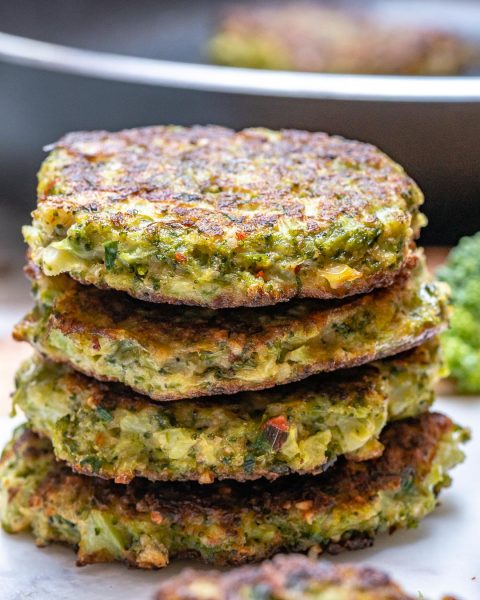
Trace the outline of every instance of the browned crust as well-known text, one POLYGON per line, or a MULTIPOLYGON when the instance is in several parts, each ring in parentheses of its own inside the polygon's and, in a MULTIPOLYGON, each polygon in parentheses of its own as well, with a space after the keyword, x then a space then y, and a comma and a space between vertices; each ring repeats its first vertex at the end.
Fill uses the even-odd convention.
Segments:
POLYGON ((216 126, 173 127, 157 126, 112 132, 103 131, 75 132, 66 135, 53 146, 53 152, 65 153, 65 160, 54 164, 55 174, 61 179, 51 182, 54 189, 48 187, 49 175, 45 175, 47 181, 40 180, 40 202, 81 207, 97 211, 104 205, 114 205, 130 196, 137 196, 159 207, 168 206, 168 213, 176 223, 186 227, 196 226, 204 235, 216 237, 231 229, 233 216, 238 229, 247 234, 256 229, 270 228, 280 217, 287 216, 307 222, 312 231, 318 227, 317 218, 333 222, 342 214, 360 215, 373 199, 381 204, 389 205, 392 199, 390 192, 399 200, 413 190, 418 191, 412 179, 387 156, 373 145, 323 133, 297 130, 282 130, 278 132, 262 129, 247 129, 238 131, 216 126), (321 212, 313 218, 306 215, 300 192, 309 197, 321 197, 321 212), (111 170, 105 175, 102 166, 111 160, 115 160, 114 178, 111 170), (255 176, 247 179, 240 177, 253 163, 255 176), (253 198, 255 207, 244 214, 246 201, 253 198), (354 190, 346 189, 351 176, 358 187, 354 190), (328 168, 335 161, 339 161, 340 170, 328 168), (339 192, 352 192, 346 197, 339 200, 339 192), (211 205, 208 209, 198 205, 205 200, 211 205))
POLYGON ((212 596, 203 596, 203 600, 242 600, 243 596, 241 589, 246 587, 251 588, 257 587, 273 598, 286 598, 289 591, 299 598, 303 590, 311 585, 315 589, 314 584, 351 589, 368 594, 369 600, 416 600, 411 596, 407 595, 386 573, 370 567, 349 565, 336 565, 323 561, 314 561, 300 554, 277 555, 270 561, 266 561, 257 566, 244 566, 228 572, 212 571, 202 571, 191 569, 185 569, 178 575, 165 581, 156 592, 155 600, 195 600, 194 584, 207 583, 212 596))

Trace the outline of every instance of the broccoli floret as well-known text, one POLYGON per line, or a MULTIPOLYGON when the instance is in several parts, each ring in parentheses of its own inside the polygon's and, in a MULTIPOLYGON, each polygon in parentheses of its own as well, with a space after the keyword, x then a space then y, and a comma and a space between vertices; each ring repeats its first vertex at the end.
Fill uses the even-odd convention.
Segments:
POLYGON ((459 391, 470 393, 480 392, 480 231, 476 235, 462 238, 457 246, 450 253, 445 266, 439 270, 438 277, 450 285, 452 292, 452 301, 454 309, 450 329, 443 334, 443 342, 445 358, 451 374, 457 380, 459 391))

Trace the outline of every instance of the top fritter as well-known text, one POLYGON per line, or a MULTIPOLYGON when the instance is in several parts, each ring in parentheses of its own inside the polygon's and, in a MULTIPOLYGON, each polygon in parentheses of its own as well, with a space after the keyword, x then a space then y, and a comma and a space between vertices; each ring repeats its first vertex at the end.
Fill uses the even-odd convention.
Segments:
POLYGON ((279 132, 262 129, 249 129, 239 132, 214 126, 185 128, 170 126, 113 132, 70 133, 56 144, 39 172, 38 207, 33 214, 33 225, 23 228, 32 259, 48 276, 66 272, 81 282, 125 291, 133 296, 150 301, 208 306, 213 308, 269 305, 295 297, 331 298, 342 297, 389 285, 405 263, 412 242, 424 220, 418 210, 424 196, 402 168, 373 146, 317 133, 289 130, 279 132))

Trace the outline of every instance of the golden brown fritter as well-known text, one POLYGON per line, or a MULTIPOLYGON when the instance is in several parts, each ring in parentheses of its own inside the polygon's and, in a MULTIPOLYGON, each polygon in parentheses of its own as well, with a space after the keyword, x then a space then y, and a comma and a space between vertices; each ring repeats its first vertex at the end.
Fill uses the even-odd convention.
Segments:
POLYGON ((67 276, 47 277, 33 273, 36 306, 15 329, 15 338, 27 340, 40 352, 54 361, 67 363, 84 373, 101 380, 120 382, 156 400, 164 401, 266 388, 304 378, 312 374, 358 365, 401 352, 430 338, 446 327, 448 316, 447 286, 431 280, 426 271, 423 258, 411 264, 392 286, 359 297, 337 301, 298 300, 273 307, 214 311, 197 307, 176 307, 139 302, 126 295, 79 284, 67 276))
POLYGON ((318 133, 290 130, 249 129, 238 132, 214 126, 186 128, 162 126, 111 133, 101 131, 66 135, 55 146, 39 172, 38 203, 31 227, 23 228, 32 259, 48 276, 66 272, 79 281, 128 292, 132 296, 149 301, 200 305, 214 308, 269 305, 296 297, 333 298, 360 293, 391 284, 406 262, 412 242, 424 221, 418 210, 424 198, 416 185, 395 162, 371 145, 318 133))
POLYGON ((35 356, 24 363, 17 373, 14 402, 24 413, 32 429, 50 439, 57 458, 65 461, 77 471, 126 483, 137 475, 153 480, 197 480, 201 483, 210 483, 217 479, 233 479, 240 481, 265 477, 272 480, 290 473, 319 473, 330 467, 340 455, 349 454, 360 461, 377 456, 384 450, 378 439, 387 421, 415 416, 428 410, 434 398, 433 386, 440 372, 438 340, 434 340, 413 351, 348 371, 338 371, 328 376, 311 377, 302 382, 258 392, 248 392, 232 396, 156 404, 120 385, 100 383, 70 369, 35 356))

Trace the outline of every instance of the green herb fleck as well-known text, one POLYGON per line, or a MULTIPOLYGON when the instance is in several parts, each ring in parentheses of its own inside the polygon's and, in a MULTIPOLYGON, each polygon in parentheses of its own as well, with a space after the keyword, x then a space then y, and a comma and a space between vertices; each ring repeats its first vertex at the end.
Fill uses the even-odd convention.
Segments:
POLYGON ((118 252, 118 242, 114 241, 110 241, 104 245, 105 259, 105 265, 107 270, 111 270, 113 268, 118 252))
POLYGON ((97 407, 96 410, 96 415, 103 421, 110 422, 113 418, 110 412, 102 407, 97 407))

